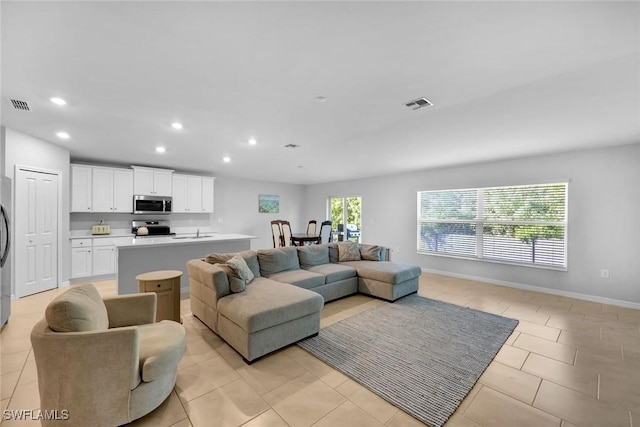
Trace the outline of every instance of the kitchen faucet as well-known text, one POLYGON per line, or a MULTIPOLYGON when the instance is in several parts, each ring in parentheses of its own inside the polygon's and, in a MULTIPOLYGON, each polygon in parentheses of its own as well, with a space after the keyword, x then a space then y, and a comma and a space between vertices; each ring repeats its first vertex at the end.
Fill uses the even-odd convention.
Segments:
POLYGON ((199 238, 200 230, 200 228, 198 228, 196 234, 196 238, 199 238))

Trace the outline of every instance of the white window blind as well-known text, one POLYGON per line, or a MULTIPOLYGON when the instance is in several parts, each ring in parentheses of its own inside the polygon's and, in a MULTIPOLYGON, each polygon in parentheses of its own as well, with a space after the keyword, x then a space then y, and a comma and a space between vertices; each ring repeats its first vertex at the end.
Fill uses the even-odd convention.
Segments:
POLYGON ((567 183, 537 185, 496 187, 454 190, 422 191, 417 192, 418 200, 417 249, 419 253, 466 257, 502 262, 554 268, 566 268, 567 183))

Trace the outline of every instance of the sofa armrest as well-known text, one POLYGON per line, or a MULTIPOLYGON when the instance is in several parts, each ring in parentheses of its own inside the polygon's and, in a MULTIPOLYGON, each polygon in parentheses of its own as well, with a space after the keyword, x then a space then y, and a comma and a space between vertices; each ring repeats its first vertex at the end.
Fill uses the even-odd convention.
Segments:
POLYGON ((113 328, 127 326, 131 326, 155 323, 157 306, 157 295, 153 292, 105 297, 103 300, 107 310, 109 321, 109 328, 113 328))

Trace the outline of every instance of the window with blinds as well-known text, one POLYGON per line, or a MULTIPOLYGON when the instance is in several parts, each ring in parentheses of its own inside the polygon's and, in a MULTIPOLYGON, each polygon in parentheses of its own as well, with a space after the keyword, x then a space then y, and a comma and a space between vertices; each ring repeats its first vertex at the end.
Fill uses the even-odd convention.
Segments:
POLYGON ((429 191, 418 191, 417 196, 417 251, 421 253, 473 258, 501 262, 562 269, 566 269, 567 183, 429 191))

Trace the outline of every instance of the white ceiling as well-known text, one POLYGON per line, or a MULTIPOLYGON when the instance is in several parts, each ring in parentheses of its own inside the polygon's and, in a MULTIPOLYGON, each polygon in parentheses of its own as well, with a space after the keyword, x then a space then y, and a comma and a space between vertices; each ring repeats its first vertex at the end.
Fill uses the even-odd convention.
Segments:
POLYGON ((28 101, 33 112, 15 111, 2 99, 2 125, 70 149, 72 158, 112 164, 138 164, 271 181, 307 184, 576 149, 640 142, 640 2, 169 2, 1 2, 2 34, 2 97, 28 101), (402 104, 424 95, 436 105, 413 112, 402 104), (59 108, 48 101, 53 95, 65 98, 69 105, 59 108), (54 134, 65 129, 72 138, 61 142, 54 134), (181 132, 169 127, 175 119, 185 124, 181 132), (162 156, 153 150, 160 144, 168 150, 162 156), (247 145, 250 137, 258 139, 258 146, 247 145), (231 163, 223 163, 222 156, 231 156, 231 163), (300 148, 283 148, 287 144, 298 144, 300 148))

